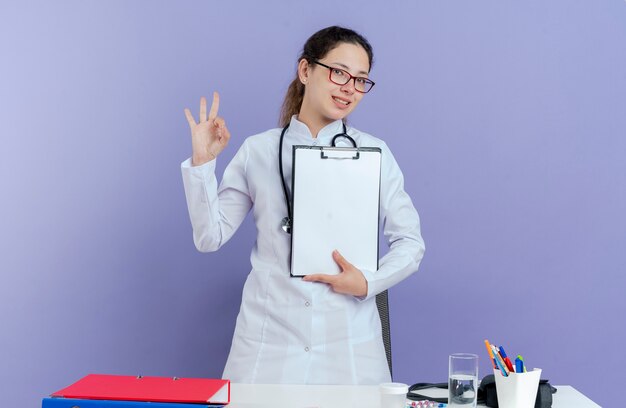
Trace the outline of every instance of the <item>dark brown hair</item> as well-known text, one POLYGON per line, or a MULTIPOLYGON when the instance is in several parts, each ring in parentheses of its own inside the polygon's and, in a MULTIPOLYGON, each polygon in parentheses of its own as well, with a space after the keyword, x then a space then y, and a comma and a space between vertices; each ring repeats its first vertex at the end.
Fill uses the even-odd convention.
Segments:
MULTIPOLYGON (((370 69, 373 63, 373 50, 370 44, 364 37, 353 30, 337 26, 332 26, 323 29, 315 33, 306 41, 301 54, 298 60, 298 65, 302 59, 306 59, 310 64, 325 57, 327 53, 342 43, 349 43, 359 45, 365 50, 368 56, 370 69)), ((305 87, 300 81, 297 74, 289 86, 284 100, 282 105, 279 122, 281 127, 286 126, 293 115, 299 113, 303 100, 305 87)))

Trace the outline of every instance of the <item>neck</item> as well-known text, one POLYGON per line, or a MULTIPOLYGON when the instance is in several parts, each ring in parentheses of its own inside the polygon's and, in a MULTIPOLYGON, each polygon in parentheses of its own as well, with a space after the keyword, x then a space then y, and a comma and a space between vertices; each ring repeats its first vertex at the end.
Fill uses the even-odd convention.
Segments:
POLYGON ((304 102, 298 116, 298 120, 305 124, 309 129, 313 138, 317 138, 319 131, 324 127, 329 124, 333 122, 333 121, 315 114, 309 109, 307 109, 304 102))

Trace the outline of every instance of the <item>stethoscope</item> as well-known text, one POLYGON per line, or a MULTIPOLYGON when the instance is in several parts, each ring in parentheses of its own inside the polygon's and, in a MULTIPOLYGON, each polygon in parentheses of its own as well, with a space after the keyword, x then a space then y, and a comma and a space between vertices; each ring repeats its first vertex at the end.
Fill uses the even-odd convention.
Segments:
MULTIPOLYGON (((292 207, 290 202, 284 177, 282 158, 283 144, 284 137, 289 126, 288 123, 282 130, 280 138, 278 156, 279 160, 280 174, 284 195, 288 213, 288 216, 283 218, 281 222, 281 227, 286 233, 290 234, 292 225, 292 207)), ((347 138, 351 143, 355 149, 357 146, 355 140, 347 134, 347 129, 345 123, 342 123, 344 132, 336 134, 332 139, 331 144, 332 147, 336 147, 336 142, 338 138, 347 138)))

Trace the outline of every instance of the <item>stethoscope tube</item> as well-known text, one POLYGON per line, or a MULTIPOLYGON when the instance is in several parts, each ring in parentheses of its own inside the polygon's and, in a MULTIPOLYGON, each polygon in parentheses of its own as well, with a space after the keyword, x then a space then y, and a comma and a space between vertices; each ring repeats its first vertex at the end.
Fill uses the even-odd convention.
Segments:
MULTIPOLYGON (((282 158, 284 137, 289 126, 288 123, 282 130, 280 137, 278 155, 280 176, 287 208, 288 216, 283 218, 281 222, 281 228, 287 233, 291 234, 292 218, 292 208, 287 189, 286 183, 284 178, 283 163, 282 158)), ((355 140, 347 134, 347 129, 345 123, 342 123, 343 127, 343 132, 335 135, 332 139, 331 146, 335 148, 337 139, 342 137, 348 139, 352 143, 353 147, 357 147, 355 140)))
POLYGON ((291 232, 292 209, 290 203, 287 190, 286 184, 284 180, 284 175, 282 159, 283 145, 284 137, 289 125, 288 123, 283 129, 281 133, 279 145, 279 150, 278 154, 279 158, 279 165, 281 181, 288 213, 288 216, 282 219, 281 223, 281 227, 285 232, 290 234, 291 232))

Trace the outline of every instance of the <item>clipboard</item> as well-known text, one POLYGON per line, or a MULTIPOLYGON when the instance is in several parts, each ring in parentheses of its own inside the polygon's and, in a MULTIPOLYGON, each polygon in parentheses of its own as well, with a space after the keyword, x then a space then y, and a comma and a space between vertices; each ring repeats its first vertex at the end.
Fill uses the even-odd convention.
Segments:
POLYGON ((351 148, 295 145, 293 151, 292 194, 293 222, 291 236, 291 246, 290 273, 292 277, 301 277, 312 273, 338 274, 341 270, 332 257, 333 250, 337 249, 347 260, 358 268, 374 271, 378 269, 379 204, 380 196, 381 162, 381 149, 374 147, 351 148))

